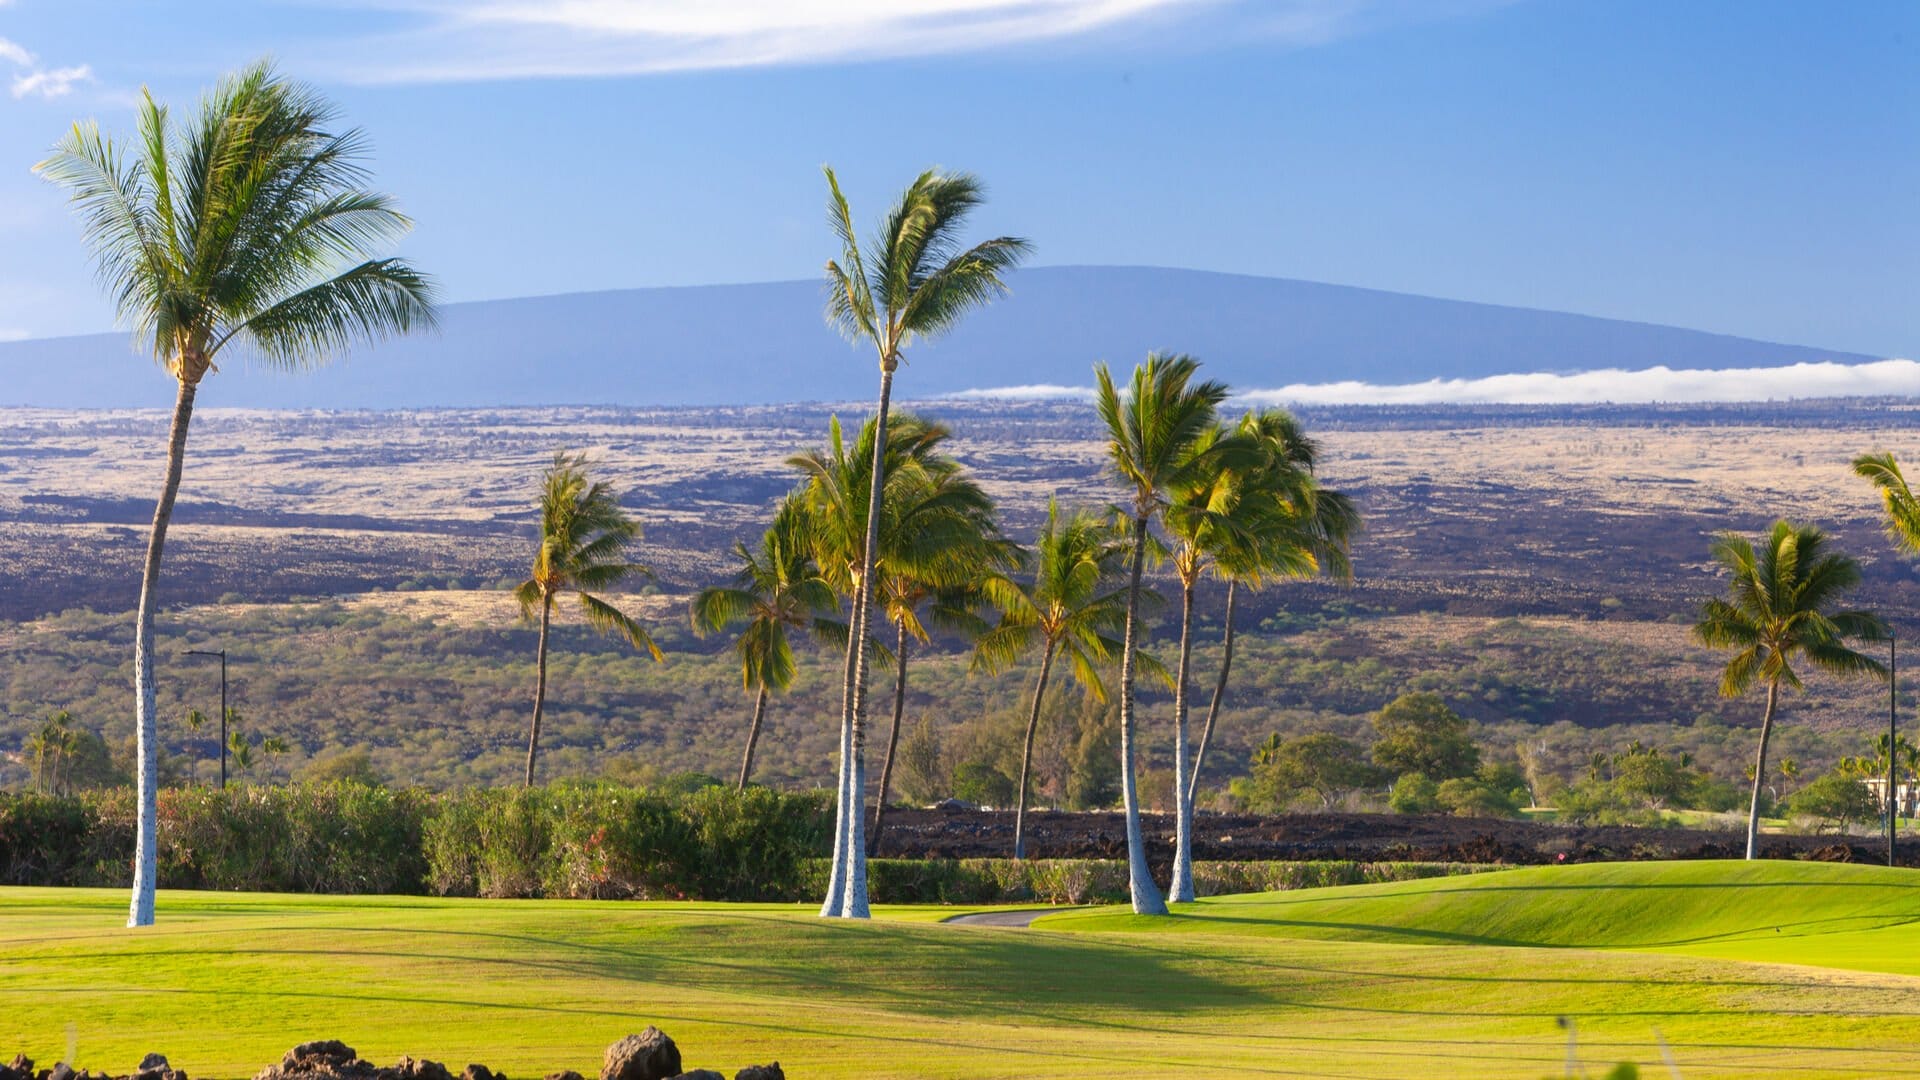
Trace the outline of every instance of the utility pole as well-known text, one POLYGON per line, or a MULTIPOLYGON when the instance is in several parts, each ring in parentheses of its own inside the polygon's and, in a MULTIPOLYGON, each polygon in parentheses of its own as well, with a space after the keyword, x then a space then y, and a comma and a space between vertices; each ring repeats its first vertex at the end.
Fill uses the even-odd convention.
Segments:
POLYGON ((219 739, 220 753, 220 787, 223 791, 227 785, 227 770, 228 736, 227 730, 228 712, 227 654, 225 648, 218 650, 186 650, 186 655, 209 656, 216 656, 220 659, 221 693, 219 739))

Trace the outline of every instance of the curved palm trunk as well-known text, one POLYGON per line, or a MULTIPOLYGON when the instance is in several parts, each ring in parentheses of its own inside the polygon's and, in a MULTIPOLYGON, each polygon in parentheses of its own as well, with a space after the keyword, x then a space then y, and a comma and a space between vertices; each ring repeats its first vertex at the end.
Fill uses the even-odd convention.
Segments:
POLYGON ((844 912, 845 893, 846 845, 849 832, 846 808, 850 801, 849 788, 851 771, 852 731, 851 725, 855 663, 851 627, 858 622, 864 603, 860 592, 856 587, 849 615, 849 646, 843 672, 843 700, 836 780, 834 845, 829 866, 829 882, 820 915, 824 917, 838 917, 844 912))
POLYGON ((1766 773, 1767 752, 1776 709, 1778 690, 1778 680, 1769 683, 1765 712, 1759 742, 1747 834, 1746 860, 1758 859, 1758 829, 1760 814, 1760 796, 1766 773))
POLYGON ((1228 681, 1233 655, 1237 582, 1230 578, 1228 584, 1223 641, 1223 658, 1196 752, 1193 769, 1188 781, 1185 797, 1190 807, 1196 798, 1198 782, 1228 681))
POLYGON ((1150 874, 1145 852, 1134 772, 1134 684, 1138 605, 1142 576, 1148 523, 1146 517, 1137 517, 1135 521, 1120 684, 1122 794, 1126 820, 1130 893, 1135 914, 1163 915, 1167 913, 1164 901, 1150 874))
POLYGON ((877 554, 878 534, 884 487, 888 416, 894 368, 891 356, 883 364, 875 431, 862 575, 859 583, 860 609, 850 644, 855 660, 852 691, 851 744, 848 796, 842 811, 847 823, 848 834, 845 849, 845 898, 840 915, 847 918, 869 918, 863 799, 865 788, 865 727, 872 581, 877 554))
POLYGON ((157 797, 158 773, 157 698, 154 665, 154 628, 158 580, 166 534, 182 477, 187 438, 197 386, 186 379, 180 379, 169 438, 167 467, 163 490, 155 510, 143 571, 136 621, 135 664, 138 823, 128 927, 150 926, 154 923, 157 880, 157 797))
POLYGON ((750 778, 755 750, 761 729, 769 694, 767 687, 763 682, 758 691, 736 789, 743 792, 750 778))
POLYGON ((903 621, 896 623, 896 675, 890 732, 873 817, 873 821, 867 844, 868 858, 877 855, 881 831, 890 790, 890 784, 902 721, 907 677, 907 664, 910 639, 903 621))
POLYGON ((531 787, 534 783, 538 743, 542 724, 544 701, 547 683, 547 662, 552 594, 543 592, 541 621, 537 649, 537 668, 534 709, 530 729, 526 766, 523 786, 531 787))
POLYGON ((1191 834, 1192 830, 1192 805, 1187 795, 1188 786, 1186 769, 1189 750, 1187 728, 1187 700, 1190 663, 1193 598, 1193 584, 1183 580, 1181 639, 1175 690, 1174 796, 1176 805, 1176 846, 1168 899, 1175 902, 1193 901, 1191 834))
POLYGON ((1024 817, 1027 806, 1032 753, 1038 722, 1055 652, 1055 642, 1049 638, 1046 646, 1026 728, 1018 790, 1014 840, 1014 859, 1025 859, 1024 834, 1024 817))

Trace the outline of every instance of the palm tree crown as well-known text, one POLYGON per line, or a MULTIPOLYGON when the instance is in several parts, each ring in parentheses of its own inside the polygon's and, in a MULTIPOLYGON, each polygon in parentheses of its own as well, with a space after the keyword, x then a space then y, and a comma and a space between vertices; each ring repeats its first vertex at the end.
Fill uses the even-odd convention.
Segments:
POLYGON ((1871 482, 1882 496, 1886 517, 1886 529, 1896 544, 1912 552, 1920 553, 1920 497, 1916 497, 1893 454, 1888 453, 1862 455, 1854 459, 1852 467, 1855 474, 1871 482))
POLYGON ((175 377, 198 383, 224 348, 236 344, 272 367, 305 368, 360 341, 434 325, 431 282, 400 259, 378 256, 412 226, 388 196, 364 189, 366 140, 358 129, 335 130, 336 112, 315 90, 282 78, 263 62, 228 78, 203 100, 199 116, 182 128, 171 125, 168 110, 144 93, 138 109, 139 138, 130 155, 91 123, 80 124, 36 170, 72 193, 101 277, 122 315, 175 377))

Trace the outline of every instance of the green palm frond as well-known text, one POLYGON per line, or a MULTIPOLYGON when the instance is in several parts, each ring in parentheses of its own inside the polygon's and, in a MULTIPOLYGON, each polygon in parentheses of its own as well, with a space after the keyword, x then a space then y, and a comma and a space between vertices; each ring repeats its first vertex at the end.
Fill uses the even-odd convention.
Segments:
POLYGON ((365 139, 356 129, 336 130, 336 112, 320 94, 258 63, 227 79, 204 97, 196 117, 176 126, 165 109, 144 94, 138 109, 138 135, 124 152, 90 123, 77 126, 36 171, 65 188, 80 215, 97 272, 113 298, 121 318, 175 376, 197 382, 222 352, 234 347, 271 366, 298 369, 320 364, 359 343, 433 327, 434 284, 410 265, 385 253, 412 225, 387 196, 366 190, 365 139))
POLYGON ((1920 498, 1916 497, 1893 454, 1889 452, 1862 455, 1854 459, 1852 467, 1855 474, 1867 480, 1880 492, 1886 517, 1885 526, 1890 538, 1910 552, 1920 553, 1920 498))

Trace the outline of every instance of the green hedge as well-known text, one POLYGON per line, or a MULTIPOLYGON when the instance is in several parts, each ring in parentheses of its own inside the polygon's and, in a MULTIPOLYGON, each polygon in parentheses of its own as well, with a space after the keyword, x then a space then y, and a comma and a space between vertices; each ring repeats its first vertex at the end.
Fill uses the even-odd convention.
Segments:
MULTIPOLYGON (((435 794, 344 782, 287 786, 171 789, 160 792, 158 871, 162 888, 288 892, 590 897, 691 897, 717 899, 779 899, 800 894, 808 860, 826 854, 830 809, 823 795, 709 788, 685 795, 602 784, 435 794)), ((128 882, 136 822, 133 793, 123 789, 69 797, 0 793, 0 885, 122 886, 128 882)))

